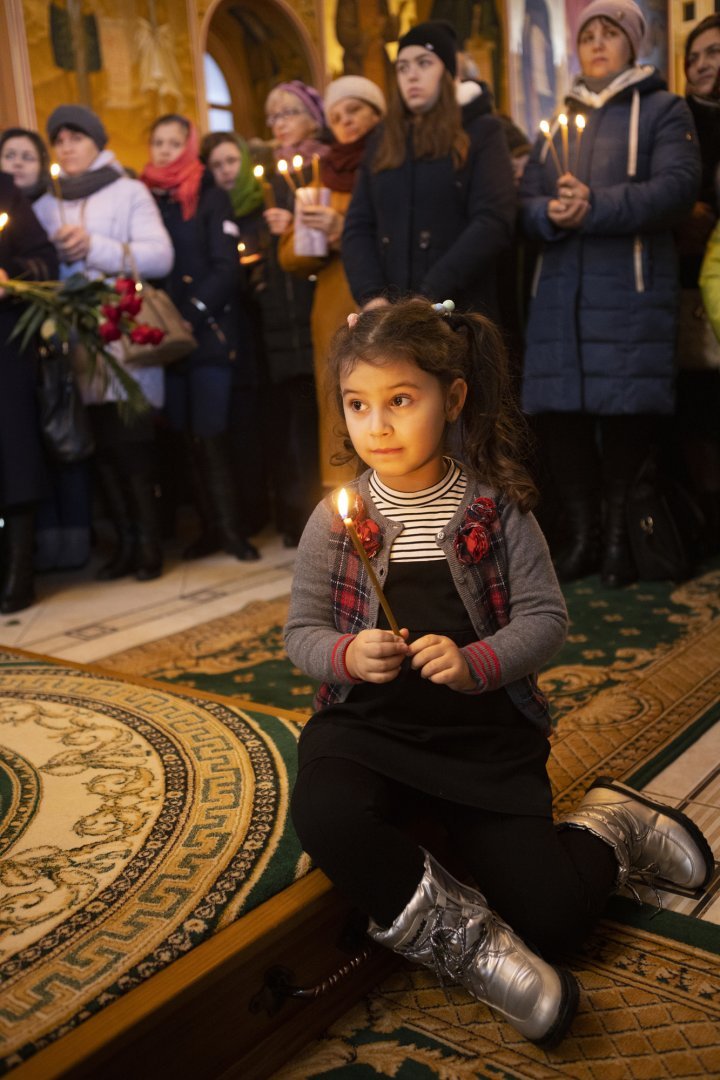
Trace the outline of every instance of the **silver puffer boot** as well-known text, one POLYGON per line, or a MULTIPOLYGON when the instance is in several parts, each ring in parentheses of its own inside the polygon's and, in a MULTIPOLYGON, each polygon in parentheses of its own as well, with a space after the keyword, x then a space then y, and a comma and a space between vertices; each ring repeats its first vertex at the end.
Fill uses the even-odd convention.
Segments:
POLYGON ((546 963, 535 953, 500 919, 490 911, 481 893, 458 882, 426 852, 424 874, 411 900, 387 930, 370 921, 369 934, 372 939, 415 962, 435 970, 441 980, 447 978, 464 986, 475 998, 499 1011, 518 1031, 532 1042, 545 1047, 556 1045, 562 1039, 574 1016, 578 998, 577 982, 570 973, 546 963))
POLYGON ((652 800, 621 783, 606 777, 600 777, 594 781, 577 809, 558 819, 557 825, 584 828, 606 842, 614 849, 618 863, 617 889, 626 885, 634 892, 633 883, 649 884, 666 882, 689 889, 705 888, 712 876, 714 867, 713 853, 700 828, 682 812, 652 800))

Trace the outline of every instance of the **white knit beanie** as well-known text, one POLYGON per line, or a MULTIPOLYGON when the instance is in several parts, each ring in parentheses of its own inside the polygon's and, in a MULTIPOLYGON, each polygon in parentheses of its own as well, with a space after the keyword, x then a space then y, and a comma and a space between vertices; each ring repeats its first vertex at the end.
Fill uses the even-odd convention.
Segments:
POLYGON ((355 98, 367 103, 374 107, 382 117, 386 112, 386 102, 382 90, 370 80, 362 76, 350 75, 340 77, 329 84, 325 91, 324 104, 326 114, 339 101, 346 98, 355 98))
POLYGON ((639 56, 643 39, 646 31, 646 20, 639 6, 632 0, 593 0, 581 12, 578 36, 584 27, 590 20, 600 17, 607 18, 619 26, 630 42, 635 60, 639 56))

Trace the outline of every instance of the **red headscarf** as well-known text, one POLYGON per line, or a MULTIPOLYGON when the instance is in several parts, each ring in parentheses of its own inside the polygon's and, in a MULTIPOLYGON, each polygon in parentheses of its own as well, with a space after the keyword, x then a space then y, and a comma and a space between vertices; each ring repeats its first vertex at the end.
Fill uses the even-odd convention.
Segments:
POLYGON ((199 159, 199 140, 195 126, 190 122, 186 143, 179 157, 170 164, 163 166, 156 166, 149 162, 144 168, 140 178, 149 188, 170 191, 172 199, 180 204, 183 221, 187 221, 196 213, 199 198, 200 186, 205 167, 199 159))

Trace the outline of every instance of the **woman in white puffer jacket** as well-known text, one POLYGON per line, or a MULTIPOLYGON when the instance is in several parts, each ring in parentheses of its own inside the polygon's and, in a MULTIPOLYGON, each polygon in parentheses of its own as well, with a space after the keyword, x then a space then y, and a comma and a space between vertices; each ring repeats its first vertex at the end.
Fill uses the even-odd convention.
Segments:
MULTIPOLYGON (((62 105, 55 109, 47 123, 48 138, 61 168, 59 180, 60 199, 50 192, 36 202, 35 212, 58 250, 63 279, 75 272, 111 278, 137 271, 141 278, 158 279, 166 276, 173 266, 173 246, 153 199, 144 184, 127 176, 112 152, 106 149, 107 136, 99 116, 81 105, 62 105)), ((78 381, 95 432, 97 473, 109 515, 117 532, 115 551, 97 575, 108 580, 134 572, 138 580, 150 580, 161 573, 162 559, 155 494, 154 421, 151 410, 128 423, 121 416, 118 404, 127 396, 120 385, 103 370, 102 360, 98 360, 94 377, 78 372, 78 381)), ((90 501, 83 490, 82 469, 60 466, 54 506, 50 506, 37 540, 41 567, 77 565, 89 551, 90 501), (69 523, 63 513, 68 506, 73 507, 69 523)), ((161 408, 164 398, 164 374, 161 367, 128 368, 152 407, 161 408)), ((121 363, 122 349, 112 346, 121 363)))

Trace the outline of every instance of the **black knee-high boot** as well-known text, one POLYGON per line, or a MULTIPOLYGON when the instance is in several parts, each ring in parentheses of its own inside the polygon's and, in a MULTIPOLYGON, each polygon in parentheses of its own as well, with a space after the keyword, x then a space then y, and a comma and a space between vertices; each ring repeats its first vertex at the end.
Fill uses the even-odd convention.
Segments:
POLYGON ((245 562, 260 558, 259 551, 249 542, 241 524, 232 474, 223 436, 208 437, 193 437, 190 446, 194 497, 200 518, 202 531, 197 540, 187 548, 182 557, 189 559, 199 558, 218 550, 222 550, 245 562))
POLYGON ((606 587, 617 588, 631 583, 637 580, 637 572, 631 549, 627 521, 627 508, 628 484, 621 481, 616 481, 608 486, 606 493, 603 529, 603 548, 601 568, 601 581, 606 587))
POLYGON ((2 551, 2 573, 0 579, 0 613, 9 614, 31 606, 35 600, 34 585, 33 551, 34 543, 34 505, 24 504, 4 509, 2 513, 4 520, 2 551))
POLYGON ((134 531, 124 479, 115 463, 109 458, 98 458, 96 465, 96 476, 99 486, 99 493, 115 533, 114 546, 109 559, 99 569, 96 575, 98 580, 113 580, 128 575, 134 567, 134 531))
POLYGON ((578 489, 569 489, 562 497, 562 508, 564 523, 564 543, 555 559, 556 570, 560 581, 569 582, 596 572, 599 568, 600 552, 600 501, 596 494, 578 489))

